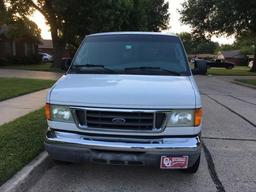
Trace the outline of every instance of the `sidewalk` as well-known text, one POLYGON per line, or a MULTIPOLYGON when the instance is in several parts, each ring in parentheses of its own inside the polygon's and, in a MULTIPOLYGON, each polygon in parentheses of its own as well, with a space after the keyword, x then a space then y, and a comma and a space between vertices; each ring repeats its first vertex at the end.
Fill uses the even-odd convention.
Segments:
POLYGON ((0 102, 0 125, 14 120, 31 112, 41 108, 45 105, 46 97, 48 90, 49 89, 45 89, 40 91, 35 92, 25 95, 17 97, 0 102))
POLYGON ((59 79, 62 75, 62 73, 49 72, 37 71, 22 70, 8 69, 0 69, 0 77, 7 77, 24 78, 40 79, 55 80, 59 79))

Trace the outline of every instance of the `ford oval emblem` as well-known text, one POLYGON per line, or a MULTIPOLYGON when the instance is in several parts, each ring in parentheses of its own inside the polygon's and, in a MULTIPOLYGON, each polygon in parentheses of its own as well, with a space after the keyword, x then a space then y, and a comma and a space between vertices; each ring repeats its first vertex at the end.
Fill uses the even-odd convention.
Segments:
POLYGON ((118 124, 123 124, 127 121, 123 118, 115 117, 117 118, 113 118, 112 121, 113 123, 118 124))

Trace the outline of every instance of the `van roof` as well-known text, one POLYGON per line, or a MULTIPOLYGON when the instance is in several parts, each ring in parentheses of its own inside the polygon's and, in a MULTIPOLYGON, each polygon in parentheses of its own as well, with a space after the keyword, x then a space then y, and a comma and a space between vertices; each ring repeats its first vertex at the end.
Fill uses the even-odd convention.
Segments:
POLYGON ((169 36, 177 37, 178 36, 174 34, 170 34, 161 32, 132 32, 126 31, 128 32, 110 32, 96 33, 88 35, 86 36, 89 37, 94 36, 109 35, 154 35, 169 36))

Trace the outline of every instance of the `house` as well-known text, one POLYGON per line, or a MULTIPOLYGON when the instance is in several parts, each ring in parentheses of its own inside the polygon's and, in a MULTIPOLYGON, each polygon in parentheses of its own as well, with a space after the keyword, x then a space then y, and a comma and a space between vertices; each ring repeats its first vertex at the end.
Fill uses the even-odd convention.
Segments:
POLYGON ((36 56, 37 52, 38 42, 36 41, 32 38, 28 36, 17 36, 15 37, 9 34, 12 34, 11 30, 12 30, 8 25, 4 24, 0 26, 0 65, 25 63, 27 64, 36 62, 38 60, 36 56))
POLYGON ((43 40, 39 41, 42 43, 38 45, 38 51, 40 52, 47 53, 51 55, 55 54, 54 53, 54 50, 52 40, 41 39, 43 40))
POLYGON ((28 38, 24 37, 20 37, 14 38, 7 35, 9 30, 9 28, 7 25, 3 25, 1 26, 0 27, 0 59, 5 59, 9 57, 29 57, 35 55, 37 52, 37 48, 38 46, 36 42, 34 41, 32 41, 28 38))
MULTIPOLYGON (((43 40, 39 41, 42 43, 38 45, 38 51, 43 53, 47 53, 51 55, 54 55, 54 50, 52 40, 41 39, 43 40)), ((63 57, 71 57, 72 54, 69 52, 71 52, 68 47, 68 45, 66 45, 63 55, 63 57)))
POLYGON ((241 50, 231 50, 229 51, 223 51, 218 53, 217 58, 218 59, 225 60, 226 62, 230 62, 235 64, 236 65, 240 65, 247 60, 247 59, 246 55, 243 54, 239 51, 241 50))

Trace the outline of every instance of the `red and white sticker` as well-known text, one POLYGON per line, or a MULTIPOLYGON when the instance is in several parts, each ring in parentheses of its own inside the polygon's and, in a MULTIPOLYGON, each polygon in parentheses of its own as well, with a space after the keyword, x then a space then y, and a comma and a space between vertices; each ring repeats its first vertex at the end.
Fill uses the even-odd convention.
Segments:
POLYGON ((161 156, 160 168, 163 169, 186 169, 188 166, 188 156, 175 157, 161 156))

